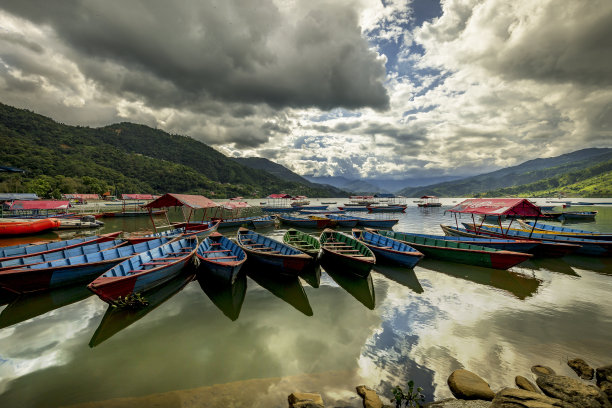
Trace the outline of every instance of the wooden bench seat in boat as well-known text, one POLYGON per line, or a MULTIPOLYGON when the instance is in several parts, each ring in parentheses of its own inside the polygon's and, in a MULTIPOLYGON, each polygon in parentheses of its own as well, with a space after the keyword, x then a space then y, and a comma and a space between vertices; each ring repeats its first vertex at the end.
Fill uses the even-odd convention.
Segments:
POLYGON ((216 253, 227 252, 231 252, 231 250, 227 249, 223 250, 212 250, 202 252, 204 253, 216 253))

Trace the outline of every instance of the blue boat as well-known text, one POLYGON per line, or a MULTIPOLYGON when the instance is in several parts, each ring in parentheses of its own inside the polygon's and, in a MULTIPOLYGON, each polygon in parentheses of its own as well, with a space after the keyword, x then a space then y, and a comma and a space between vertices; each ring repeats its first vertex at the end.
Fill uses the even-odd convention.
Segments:
POLYGON ((492 225, 483 225, 475 226, 472 224, 462 223, 469 231, 475 231, 489 235, 505 238, 532 239, 552 242, 557 243, 562 243, 575 244, 581 246, 574 252, 577 254, 592 256, 600 256, 605 257, 612 256, 612 242, 603 240, 587 239, 580 237, 571 237, 552 234, 531 233, 530 231, 517 229, 507 228, 502 229, 492 225))
POLYGON ((182 223, 176 224, 176 228, 185 228, 184 237, 192 237, 203 238, 209 235, 217 230, 219 225, 219 220, 215 221, 193 221, 186 223, 182 223))
POLYGON ((147 241, 152 239, 163 238, 175 238, 181 235, 185 232, 184 228, 178 228, 155 233, 144 235, 131 235, 126 239, 129 243, 134 244, 147 241))
POLYGON ((276 207, 262 206, 261 208, 263 212, 276 213, 286 213, 295 212, 299 210, 293 207, 276 207))
POLYGON ((114 233, 96 236, 46 243, 37 245, 17 246, 13 246, 4 248, 0 248, 0 261, 4 261, 21 257, 28 256, 35 254, 40 254, 63 250, 94 243, 114 240, 122 232, 120 231, 114 233))
POLYGON ((242 266, 246 260, 247 256, 243 249, 235 243, 217 232, 215 232, 203 240, 201 244, 197 247, 196 255, 200 262, 200 266, 211 272, 213 274, 233 284, 235 281, 242 266))
POLYGON ((298 210, 326 210, 328 209, 328 205, 309 205, 297 206, 298 205, 292 207, 297 211, 298 210))
POLYGON ((594 220, 597 214, 597 211, 585 211, 581 212, 562 212, 560 216, 559 215, 559 219, 564 220, 583 220, 585 221, 590 220, 594 220))
POLYGON ((357 229, 353 229, 352 232, 353 237, 362 242, 375 254, 377 261, 383 260, 410 268, 412 268, 422 259, 424 255, 410 246, 403 242, 374 233, 370 231, 364 231, 357 229))
POLYGON ((328 214, 342 214, 346 212, 343 210, 316 210, 304 209, 300 209, 299 212, 303 214, 312 215, 319 215, 324 216, 328 214))
POLYGON ((472 237, 454 235, 459 231, 454 227, 444 225, 440 225, 441 229, 445 232, 445 236, 440 235, 422 234, 411 233, 410 235, 425 237, 442 240, 462 242, 470 244, 502 250, 526 253, 533 253, 541 244, 541 242, 537 240, 522 240, 480 237, 476 238, 472 237))
POLYGON ((114 241, 109 241, 80 246, 69 249, 39 254, 35 254, 31 256, 12 259, 0 262, 0 271, 22 267, 27 265, 31 265, 46 262, 82 255, 94 253, 121 246, 126 244, 127 242, 123 240, 112 240, 114 241))
POLYGON ((193 236, 173 241, 129 258, 112 268, 89 284, 88 288, 98 295, 102 300, 110 304, 115 304, 120 298, 149 290, 166 282, 179 274, 184 267, 190 262, 197 249, 198 243, 197 238, 193 236))
POLYGON ((379 219, 360 217, 352 217, 357 220, 357 225, 359 226, 371 228, 379 228, 390 229, 399 222, 399 219, 379 219))
POLYGON ((252 223, 254 228, 257 229, 259 228, 274 227, 275 223, 275 218, 272 216, 263 216, 252 220, 251 223, 252 223))
POLYGON ((308 255, 290 246, 245 228, 239 228, 237 236, 237 242, 248 255, 250 260, 272 267, 278 272, 285 275, 297 276, 312 262, 312 258, 308 255))
POLYGON ((294 217, 285 215, 280 216, 276 217, 282 222, 280 223, 287 225, 295 227, 304 228, 319 229, 323 229, 331 225, 332 221, 328 218, 323 217, 307 218, 294 217))
POLYGON ((579 236, 589 239, 608 240, 612 240, 612 234, 596 232, 587 230, 577 229, 559 226, 555 226, 537 222, 526 222, 521 220, 517 220, 523 228, 530 230, 535 227, 535 232, 546 233, 552 232, 558 235, 578 237, 579 236))
POLYGON ((138 244, 116 247, 99 252, 88 253, 49 262, 45 262, 0 272, 0 285, 16 293, 25 293, 49 290, 85 281, 89 282, 117 264, 137 254, 160 246, 169 242, 168 237, 144 242, 138 244))
POLYGON ((246 217, 226 219, 218 219, 219 221, 219 228, 224 228, 239 227, 243 225, 248 225, 252 224, 252 221, 262 217, 256 216, 252 216, 250 217, 246 217))
POLYGON ((369 212, 369 207, 367 206, 339 206, 338 209, 348 212, 369 212))
POLYGON ((328 214, 326 217, 336 222, 336 226, 337 225, 341 227, 352 228, 356 226, 357 226, 358 220, 354 217, 346 215, 342 215, 328 214))

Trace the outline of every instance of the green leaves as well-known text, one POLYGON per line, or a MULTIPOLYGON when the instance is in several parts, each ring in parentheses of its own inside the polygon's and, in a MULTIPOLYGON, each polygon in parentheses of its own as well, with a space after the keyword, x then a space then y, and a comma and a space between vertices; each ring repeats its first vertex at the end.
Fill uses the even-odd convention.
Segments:
POLYGON ((414 386, 414 381, 410 380, 408 383, 408 391, 406 392, 399 386, 395 386, 392 390, 394 397, 390 401, 395 403, 395 408, 410 407, 421 407, 421 403, 425 402, 425 398, 422 393, 423 389, 421 387, 417 387, 415 391, 414 386))

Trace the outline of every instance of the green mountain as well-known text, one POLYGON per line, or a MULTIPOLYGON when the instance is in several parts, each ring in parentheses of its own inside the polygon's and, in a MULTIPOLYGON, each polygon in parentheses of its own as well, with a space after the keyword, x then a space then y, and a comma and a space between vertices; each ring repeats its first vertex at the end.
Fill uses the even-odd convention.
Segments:
POLYGON ((533 183, 491 191, 484 193, 478 196, 485 197, 516 196, 531 197, 547 197, 556 196, 579 197, 612 197, 612 160, 607 161, 576 171, 564 173, 557 176, 541 180, 533 183))
POLYGON ((501 189, 526 185, 557 177, 566 173, 577 172, 608 161, 612 159, 612 149, 604 148, 590 148, 551 158, 530 160, 519 165, 498 170, 493 172, 467 178, 450 182, 439 183, 422 187, 414 187, 401 190, 398 194, 410 197, 418 197, 424 195, 435 195, 443 197, 452 197, 473 196, 489 192, 493 194, 497 191, 501 195, 501 189))
POLYGON ((108 190, 119 193, 162 193, 169 192, 202 194, 217 197, 227 197, 239 195, 247 197, 259 197, 278 192, 311 196, 328 197, 337 195, 337 190, 313 183, 284 180, 262 170, 255 170, 240 164, 201 142, 185 136, 174 135, 142 125, 121 123, 99 128, 65 125, 29 111, 0 104, 0 164, 7 166, 12 166, 25 170, 24 174, 4 176, 0 179, 0 192, 35 192, 43 196, 58 196, 62 193, 87 192, 101 193, 108 190))

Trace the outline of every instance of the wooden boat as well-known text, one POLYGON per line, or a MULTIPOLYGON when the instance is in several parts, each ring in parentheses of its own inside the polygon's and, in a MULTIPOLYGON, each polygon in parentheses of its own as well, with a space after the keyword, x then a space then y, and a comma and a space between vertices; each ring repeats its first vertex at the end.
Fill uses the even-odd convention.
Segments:
POLYGON ((232 283, 235 281, 240 270, 247 258, 246 254, 240 246, 225 237, 218 232, 214 232, 203 240, 197 249, 196 255, 200 262, 200 266, 207 270, 213 274, 232 283))
POLYGON ((100 228, 105 224, 101 221, 97 221, 94 216, 87 215, 79 218, 63 218, 59 219, 60 223, 58 229, 62 230, 65 229, 81 229, 100 228))
MULTIPOLYGON (((581 246, 572 244, 561 243, 545 241, 538 239, 531 238, 529 241, 537 240, 540 244, 529 252, 539 257, 546 257, 559 258, 574 252, 581 246)), ((479 233, 462 228, 444 226, 444 232, 452 236, 468 237, 478 239, 490 238, 503 239, 517 239, 513 237, 492 237, 491 235, 479 233)))
POLYGON ((36 245, 16 246, 0 248, 0 261, 4 261, 31 255, 36 254, 40 254, 69 249, 83 245, 111 241, 118 237, 121 231, 103 235, 53 242, 36 245))
POLYGON ((215 221, 219 220, 219 228, 225 228, 238 227, 244 225, 248 225, 252 224, 252 220, 258 219, 262 217, 256 216, 251 217, 229 218, 230 219, 214 218, 211 220, 215 221))
POLYGON ((325 262, 362 277, 368 276, 373 266, 376 262, 376 258, 373 252, 367 246, 350 236, 330 229, 325 229, 321 234, 319 239, 321 244, 322 256, 325 262))
POLYGON ((525 230, 531 230, 532 228, 539 233, 553 233, 558 235, 567 236, 583 237, 589 239, 608 240, 612 240, 612 234, 598 232, 579 229, 575 229, 566 227, 549 225, 537 222, 526 222, 522 220, 516 220, 525 230))
POLYGON ((294 212, 299 210, 293 207, 280 207, 262 206, 261 208, 263 212, 276 213, 285 213, 294 212))
POLYGON ((293 247, 305 253, 314 258, 317 258, 320 251, 320 243, 317 238, 310 235, 301 231, 294 229, 290 229, 283 235, 283 242, 288 245, 293 247))
POLYGON ((475 226, 474 224, 462 223, 469 231, 482 233, 496 237, 509 237, 517 239, 536 239, 558 243, 574 244, 579 246, 574 253, 582 255, 607 257, 612 255, 612 241, 588 239, 580 237, 571 237, 552 234, 547 234, 533 233, 529 230, 509 228, 500 229, 499 227, 487 224, 475 226))
POLYGON ((352 228, 356 226, 358 222, 358 221, 355 217, 344 215, 328 214, 330 215, 326 215, 326 217, 336 222, 337 225, 341 227, 352 228))
POLYGON ((340 206, 337 208, 344 211, 357 212, 368 212, 368 206, 356 206, 358 205, 352 206, 348 206, 344 205, 346 206, 340 206))
POLYGON ((321 229, 325 228, 330 225, 332 221, 328 218, 324 217, 312 216, 312 218, 306 218, 294 217, 283 215, 278 217, 282 224, 303 228, 321 229))
POLYGON ((357 220, 357 225, 366 228, 383 228, 390 229, 399 222, 399 219, 377 219, 361 217, 352 217, 357 220))
POLYGON ((43 219, 0 219, 0 237, 4 237, 22 235, 30 235, 56 229, 60 226, 60 220, 53 218, 47 218, 43 219))
POLYGON ((443 205, 439 202, 439 198, 435 196, 427 196, 427 195, 421 197, 421 202, 420 200, 417 204, 418 207, 440 207, 443 205))
POLYGON ((178 228, 155 233, 151 233, 144 235, 139 235, 133 233, 125 239, 132 244, 149 241, 150 240, 160 238, 176 238, 184 233, 184 228, 178 228))
POLYGON ((119 240, 108 241, 79 246, 74 248, 46 253, 32 255, 8 260, 0 262, 0 271, 10 269, 19 268, 28 265, 32 265, 40 263, 63 259, 86 254, 94 253, 125 245, 127 242, 119 239, 119 240))
POLYGON ((184 237, 191 237, 204 238, 214 232, 218 229, 219 221, 204 221, 200 222, 178 223, 173 225, 176 227, 185 229, 184 234, 183 232, 184 237))
POLYGON ((353 237, 362 242, 375 254, 377 261, 385 261, 411 268, 412 268, 421 260, 424 255, 410 246, 400 241, 395 240, 367 230, 363 231, 358 229, 353 229, 352 232, 353 237))
POLYGON ((368 212, 373 213, 378 213, 399 212, 405 212, 406 208, 405 206, 397 205, 384 205, 380 206, 370 206, 366 208, 368 208, 368 212))
POLYGON ((255 229, 262 228, 270 227, 274 227, 275 223, 275 218, 272 216, 263 216, 252 220, 251 223, 255 229))
POLYGON ((300 209, 299 212, 303 214, 312 215, 319 215, 324 216, 328 214, 341 214, 345 213, 345 211, 340 209, 336 210, 316 210, 300 209))
POLYGON ((458 242, 417 236, 407 233, 391 231, 378 231, 378 234, 391 238, 402 241, 408 244, 421 252, 427 257, 466 264, 481 266, 497 269, 507 269, 520 263, 532 257, 533 255, 523 253, 501 250, 458 242))
POLYGON ((483 237, 483 236, 476 237, 460 236, 462 235, 457 233, 456 228, 444 225, 440 225, 446 236, 444 236, 425 234, 413 234, 431 238, 462 242, 477 245, 488 247, 496 249, 527 253, 534 253, 541 244, 539 240, 525 240, 507 239, 483 237))
POLYGON ((321 204, 326 205, 334 205, 338 203, 336 202, 321 202, 321 204))
POLYGON ((131 257, 112 268, 89 284, 88 287, 104 301, 113 305, 119 298, 132 294, 144 292, 164 283, 178 275, 181 271, 191 260, 196 251, 198 244, 197 238, 192 236, 173 241, 153 249, 131 257))
POLYGON ((274 268, 282 274, 293 276, 298 276, 300 272, 312 262, 312 258, 308 255, 290 246, 245 228, 239 228, 237 236, 237 242, 248 255, 251 260, 274 268))
POLYGON ((93 252, 47 262, 30 265, 20 268, 0 271, 0 285, 16 293, 24 293, 48 290, 73 284, 84 281, 89 282, 119 263, 137 254, 156 248, 169 242, 168 237, 137 244, 110 248, 99 252, 93 252))
POLYGON ((597 211, 584 211, 582 212, 562 212, 560 216, 559 217, 560 219, 573 220, 594 220, 597 214, 597 211))

